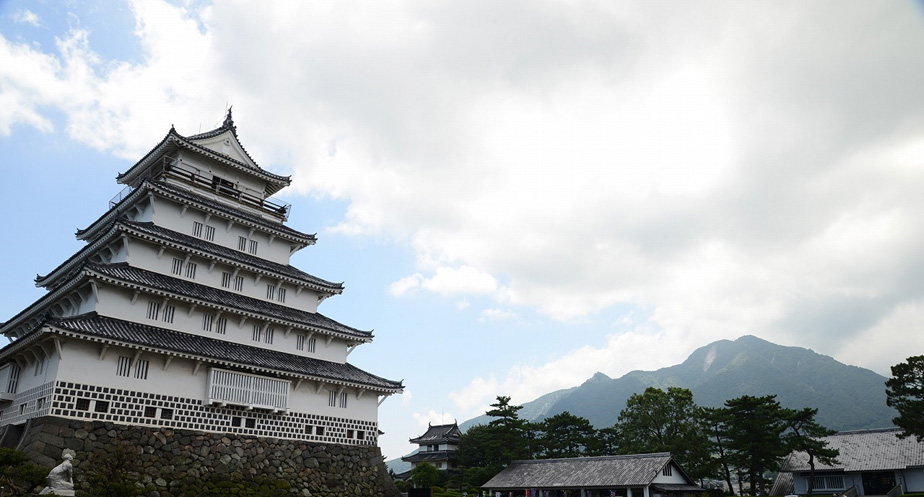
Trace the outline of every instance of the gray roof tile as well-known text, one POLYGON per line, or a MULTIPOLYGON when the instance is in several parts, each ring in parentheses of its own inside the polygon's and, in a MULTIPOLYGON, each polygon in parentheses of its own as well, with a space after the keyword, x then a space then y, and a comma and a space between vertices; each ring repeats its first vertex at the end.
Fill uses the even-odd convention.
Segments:
POLYGON ((650 484, 663 468, 672 459, 669 453, 558 459, 514 461, 498 474, 482 486, 492 489, 610 487, 623 486, 644 486, 650 484))
MULTIPOLYGON (((886 470, 893 470, 924 466, 924 442, 917 442, 913 436, 902 439, 897 438, 902 429, 869 430, 839 433, 822 439, 828 442, 830 448, 838 449, 840 453, 835 465, 825 465, 816 461, 816 471, 833 470, 840 470, 848 472, 886 470)), ((782 470, 788 472, 802 472, 810 470, 807 453, 794 451, 785 461, 782 470)))
POLYGON ((341 364, 272 350, 125 321, 90 313, 85 315, 69 318, 47 320, 46 324, 53 328, 74 334, 80 337, 101 339, 199 357, 232 366, 236 364, 247 367, 319 378, 334 381, 358 384, 381 390, 397 391, 404 387, 401 383, 370 374, 348 363, 341 364))

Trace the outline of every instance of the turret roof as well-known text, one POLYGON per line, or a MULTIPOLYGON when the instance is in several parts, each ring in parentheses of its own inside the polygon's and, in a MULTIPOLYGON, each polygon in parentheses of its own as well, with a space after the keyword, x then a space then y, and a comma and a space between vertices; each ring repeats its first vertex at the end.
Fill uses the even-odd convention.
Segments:
POLYGON ((413 443, 422 445, 444 443, 458 443, 461 433, 457 423, 452 424, 429 426, 427 432, 416 438, 408 440, 413 443))

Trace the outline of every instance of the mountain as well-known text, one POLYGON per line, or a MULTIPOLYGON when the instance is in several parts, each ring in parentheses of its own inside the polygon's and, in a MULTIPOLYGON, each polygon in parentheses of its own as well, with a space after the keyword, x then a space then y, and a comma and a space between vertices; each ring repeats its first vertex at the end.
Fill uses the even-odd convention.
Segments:
MULTIPOLYGON (((578 387, 552 392, 522 406, 520 417, 534 422, 567 411, 574 415, 586 418, 597 428, 613 426, 630 395, 643 392, 649 386, 665 389, 674 386, 690 389, 698 406, 721 407, 726 400, 745 395, 759 396, 775 394, 782 407, 794 408, 813 407, 818 409, 817 422, 832 429, 840 431, 890 427, 897 412, 886 406, 885 383, 886 378, 870 370, 844 364, 806 348, 780 346, 753 336, 744 336, 733 341, 721 340, 697 349, 683 363, 653 371, 633 371, 615 380, 599 372, 578 387)), ((487 416, 480 416, 460 424, 461 429, 491 421, 487 416)))

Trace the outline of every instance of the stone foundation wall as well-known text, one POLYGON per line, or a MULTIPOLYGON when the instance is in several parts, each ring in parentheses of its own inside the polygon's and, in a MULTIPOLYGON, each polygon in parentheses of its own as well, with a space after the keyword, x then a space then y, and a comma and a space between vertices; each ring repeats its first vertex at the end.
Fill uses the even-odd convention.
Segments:
POLYGON ((60 463, 63 448, 72 449, 77 453, 74 462, 75 484, 79 490, 90 468, 89 456, 111 445, 123 444, 133 454, 137 454, 140 472, 139 482, 145 486, 145 493, 151 497, 172 497, 192 491, 196 493, 211 493, 201 488, 218 482, 245 481, 271 483, 277 492, 286 491, 292 496, 397 497, 401 494, 388 474, 379 447, 313 443, 271 438, 264 439, 234 435, 120 425, 107 422, 75 420, 46 416, 30 420, 19 446, 34 462, 51 467, 60 463))

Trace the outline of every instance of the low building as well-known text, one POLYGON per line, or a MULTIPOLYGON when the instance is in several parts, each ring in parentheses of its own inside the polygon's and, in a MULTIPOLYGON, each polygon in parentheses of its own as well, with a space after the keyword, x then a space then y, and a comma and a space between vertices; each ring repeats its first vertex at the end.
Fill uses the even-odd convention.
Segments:
MULTIPOLYGON (((901 486, 904 493, 924 492, 924 443, 919 442, 912 436, 905 438, 898 437, 902 429, 887 429, 844 432, 824 438, 830 448, 837 449, 840 453, 833 465, 823 464, 816 460, 813 493, 818 494, 840 493, 855 486, 859 495, 884 495, 896 486, 901 486)), ((792 493, 806 495, 811 471, 807 454, 803 452, 792 452, 783 463, 781 471, 792 475, 792 493)))
POLYGON ((455 453, 458 448, 459 439, 461 434, 457 423, 444 425, 429 426, 427 431, 422 435, 409 441, 413 444, 418 444, 419 448, 417 452, 401 458, 403 461, 412 463, 412 468, 425 461, 440 470, 452 470, 456 468, 455 453))
POLYGON ((649 454, 514 461, 484 485, 494 495, 505 497, 681 497, 702 493, 703 489, 694 483, 668 453, 649 454))

